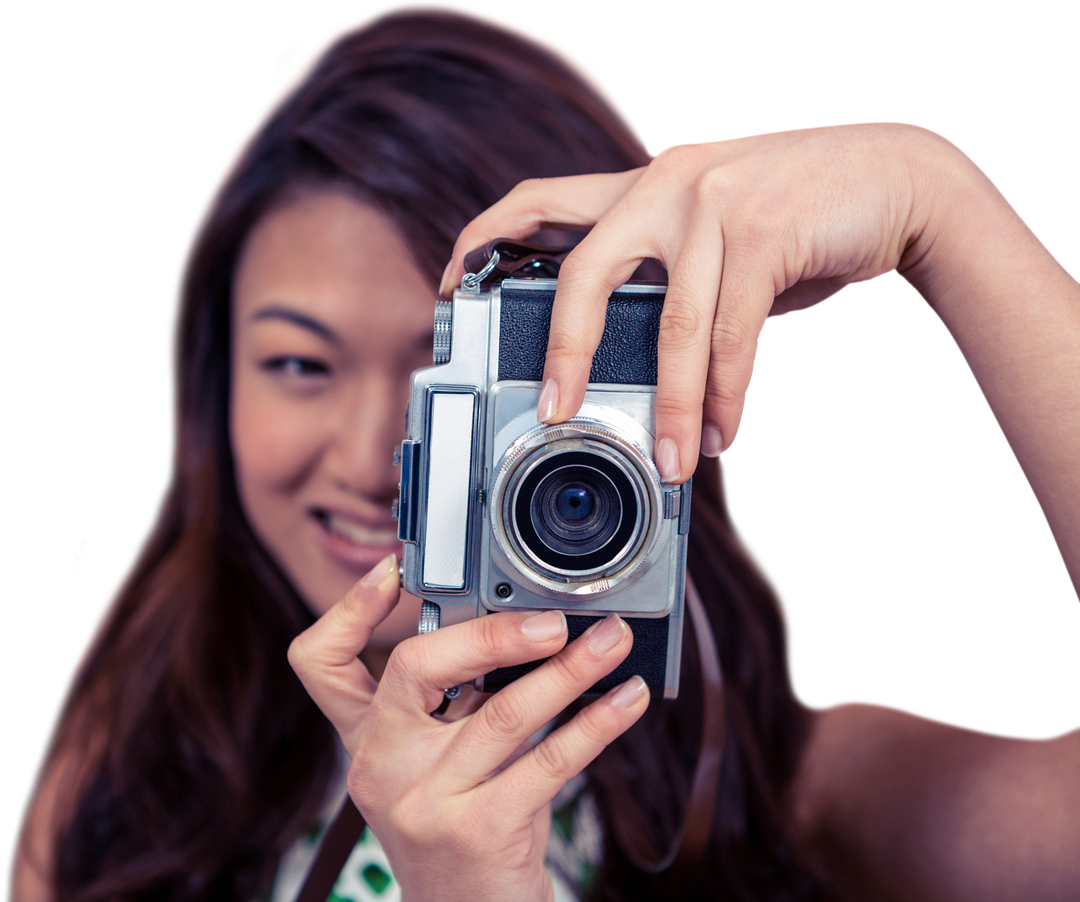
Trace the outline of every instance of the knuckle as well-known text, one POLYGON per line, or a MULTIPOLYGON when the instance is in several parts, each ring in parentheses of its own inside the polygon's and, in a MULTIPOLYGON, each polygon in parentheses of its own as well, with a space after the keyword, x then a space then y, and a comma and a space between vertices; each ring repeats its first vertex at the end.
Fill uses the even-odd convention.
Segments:
POLYGON ((584 357, 588 352, 587 348, 574 342, 572 334, 559 330, 550 334, 546 354, 547 363, 559 363, 578 359, 584 357))
POLYGON ((430 841, 432 829, 437 830, 442 822, 440 818, 431 818, 431 803, 426 793, 419 791, 418 787, 414 786, 404 793, 390 805, 387 815, 394 836, 411 845, 417 845, 425 841, 430 841))
POLYGON ((705 398, 703 406, 709 412, 715 414, 729 405, 733 399, 734 392, 720 387, 715 380, 710 380, 705 388, 705 398))
POLYGON ((730 407, 739 400, 740 394, 733 385, 725 381, 716 380, 707 385, 704 404, 707 410, 714 413, 730 407))
POLYGON ((722 360, 728 360, 742 358, 748 353, 752 353, 754 341, 750 330, 739 318, 728 312, 717 317, 713 324, 711 338, 712 352, 715 359, 722 360))
POLYGON ((483 721, 487 730, 497 738, 519 736, 526 727, 526 714, 519 702, 503 693, 497 693, 486 702, 481 710, 484 712, 483 721))
POLYGON ((658 339, 661 344, 676 347, 684 347, 703 335, 703 318, 701 312, 691 303, 669 301, 664 307, 660 317, 658 339))
POLYGON ((536 216, 543 217, 548 213, 552 190, 557 179, 537 177, 523 180, 516 185, 509 193, 507 197, 515 208, 528 211, 536 216))
POLYGON ((603 749, 612 739, 608 734, 602 714, 605 713, 593 705, 583 711, 579 717, 578 728, 585 741, 590 747, 603 749))
POLYGON ((346 781, 347 788, 352 798, 361 805, 366 805, 374 800, 373 788, 379 785, 379 775, 378 770, 373 764, 375 756, 363 754, 359 750, 353 758, 348 771, 346 781))
POLYGON ((506 625, 502 617, 490 616, 480 617, 473 621, 476 625, 473 633, 478 653, 486 660, 490 659, 498 662, 503 658, 507 644, 506 625))
POLYGON ((589 262, 590 257, 580 251, 580 245, 568 254, 559 269, 559 277, 560 285, 565 292, 568 287, 572 290, 579 290, 589 281, 597 275, 597 267, 589 262))
POLYGON ((417 637, 410 637, 397 645, 391 652, 384 671, 384 679, 389 678, 390 682, 412 679, 421 670, 424 658, 417 637))
POLYGON ((570 756, 561 737, 553 734, 534 747, 535 763, 544 775, 557 778, 570 772, 571 768, 570 756))
POLYGON ((554 656, 545 664, 560 683, 570 687, 576 687, 591 684, 595 678, 591 675, 588 663, 580 656, 573 653, 576 649, 572 648, 554 656))
POLYGON ((621 258, 612 257, 603 247, 598 247, 595 243, 582 241, 565 259, 559 270, 559 289, 562 294, 588 299, 595 297, 606 302, 607 298, 619 287, 623 280, 618 277, 618 264, 621 258))
POLYGON ((307 647, 307 635, 306 631, 294 638, 290 644, 287 653, 287 658, 291 667, 298 677, 302 678, 309 672, 310 658, 309 651, 307 647))
POLYGON ((550 338, 545 360, 545 372, 556 379, 564 391, 566 385, 574 385, 576 380, 587 381, 591 368, 595 347, 587 345, 574 345, 568 340, 564 340, 553 333, 550 338))
POLYGON ((695 400, 677 392, 658 392, 655 401, 655 408, 658 421, 670 423, 675 422, 694 416, 698 410, 698 405, 695 400))
POLYGON ((546 180, 542 178, 535 177, 522 180, 515 185, 510 194, 518 197, 533 194, 542 193, 544 184, 546 180))
POLYGON ((711 167, 700 174, 694 185, 694 200, 697 205, 706 208, 722 208, 730 206, 730 198, 734 188, 732 178, 726 169, 711 167))
POLYGON ((655 172, 663 172, 683 173, 696 163, 697 151, 693 145, 677 145, 665 149, 655 156, 650 164, 649 169, 655 172))

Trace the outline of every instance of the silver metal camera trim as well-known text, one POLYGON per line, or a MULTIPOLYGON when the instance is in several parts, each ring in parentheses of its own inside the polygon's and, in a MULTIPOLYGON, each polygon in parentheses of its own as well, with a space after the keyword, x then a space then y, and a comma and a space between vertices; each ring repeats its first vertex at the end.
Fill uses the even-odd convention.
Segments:
POLYGON ((639 441, 649 433, 628 418, 618 425, 643 434, 636 440, 613 426, 611 418, 621 421, 624 417, 617 411, 590 404, 582 407, 582 414, 555 426, 539 424, 526 431, 510 444, 496 465, 489 498, 491 532, 496 544, 513 567, 532 585, 543 588, 555 596, 604 596, 632 581, 655 548, 663 521, 663 494, 657 469, 639 441), (627 473, 638 494, 640 509, 649 517, 646 525, 638 527, 626 546, 619 550, 616 563, 591 571, 562 571, 545 564, 521 546, 508 528, 521 483, 529 471, 543 459, 575 449, 589 450, 611 460, 627 473), (590 415, 604 411, 605 421, 590 415), (628 547, 634 549, 628 556, 624 553, 628 547))
MULTIPOLYGON (((576 596, 543 588, 532 579, 521 579, 494 541, 487 493, 494 464, 517 437, 538 424, 535 415, 540 382, 499 380, 501 289, 496 284, 488 291, 455 291, 453 301, 441 303, 437 329, 441 332, 439 364, 415 372, 411 381, 406 436, 400 456, 402 482, 400 536, 403 542, 401 567, 405 589, 425 599, 431 615, 423 626, 427 629, 444 627, 499 610, 520 610, 556 607, 580 616, 601 617, 613 611, 632 618, 668 619, 664 696, 677 694, 681 656, 686 535, 680 515, 683 487, 661 484, 663 518, 652 557, 619 585, 632 591, 576 596), (462 590, 425 586, 421 583, 430 469, 431 436, 427 432, 430 392, 479 389, 478 422, 472 433, 474 464, 469 486, 474 498, 467 526, 466 585, 462 590), (514 586, 509 598, 497 597, 496 589, 503 580, 514 586)), ((586 416, 591 402, 603 407, 603 420, 635 435, 641 448, 651 449, 653 443, 655 386, 589 383, 581 413, 586 416)), ((554 292, 555 280, 505 280, 502 286, 554 292)), ((658 286, 623 285, 619 293, 655 294, 658 286)))

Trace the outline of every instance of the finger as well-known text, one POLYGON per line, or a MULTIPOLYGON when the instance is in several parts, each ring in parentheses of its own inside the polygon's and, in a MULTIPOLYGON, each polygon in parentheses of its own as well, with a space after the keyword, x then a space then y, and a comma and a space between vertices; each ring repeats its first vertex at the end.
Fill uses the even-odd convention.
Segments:
POLYGON ((703 408, 703 433, 702 452, 709 456, 715 456, 731 445, 739 426, 746 393, 752 373, 758 338, 777 292, 777 282, 758 254, 732 253, 730 246, 726 254, 717 310, 712 329, 710 361, 703 408))
POLYGON ((347 750, 352 751, 356 732, 378 685, 358 657, 367 644, 374 629, 387 615, 396 603, 400 593, 396 555, 391 554, 378 564, 314 624, 294 639, 288 650, 289 662, 313 700, 338 730, 347 750))
POLYGON ((474 786, 502 766, 526 740, 622 662, 630 652, 633 642, 632 631, 618 615, 612 614, 592 626, 571 644, 535 670, 521 677, 488 699, 483 706, 461 729, 444 758, 444 765, 450 779, 460 782, 462 788, 474 786))
POLYGON ((505 612, 484 616, 407 639, 399 644, 390 656, 381 681, 379 695, 403 711, 412 712, 429 722, 428 712, 435 709, 442 699, 445 688, 468 682, 499 667, 517 665, 553 655, 564 646, 567 636, 566 618, 561 611, 505 612))
POLYGON ((558 423, 576 414, 580 408, 589 379, 592 360, 604 332, 607 303, 612 292, 625 283, 645 258, 663 256, 655 246, 651 219, 646 213, 649 197, 632 192, 623 197, 567 257, 561 268, 551 316, 541 393, 538 402, 538 420, 549 423, 558 423))
POLYGON ((497 238, 522 239, 534 234, 542 228, 555 224, 565 228, 573 229, 592 226, 632 187, 644 170, 640 169, 627 172, 528 180, 519 184, 502 199, 467 225, 457 239, 451 259, 444 271, 439 290, 440 295, 449 295, 464 274, 464 258, 467 253, 497 238))
POLYGON ((484 790, 492 795, 488 804, 532 811, 539 810, 550 801, 565 784, 584 769, 608 745, 637 721, 649 705, 649 694, 646 684, 640 676, 634 676, 580 712, 570 721, 547 736, 530 751, 485 784, 484 790))
POLYGON ((695 204, 690 216, 689 226, 671 273, 660 322, 657 346, 658 360, 658 379, 656 399, 656 463, 662 482, 681 483, 691 476, 696 466, 702 435, 702 408, 710 362, 712 334, 724 266, 724 238, 719 212, 710 202, 695 204))

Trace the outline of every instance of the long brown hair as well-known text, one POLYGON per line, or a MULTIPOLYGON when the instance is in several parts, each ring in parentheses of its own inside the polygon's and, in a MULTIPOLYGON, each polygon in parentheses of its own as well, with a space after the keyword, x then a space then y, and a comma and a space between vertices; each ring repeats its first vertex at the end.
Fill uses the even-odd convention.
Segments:
MULTIPOLYGON (((723 678, 725 733, 718 797, 708 846, 699 863, 691 867, 674 866, 659 874, 642 873, 627 860, 616 843, 608 842, 590 897, 595 902, 659 899, 753 900, 757 902, 806 902, 823 898, 823 888, 792 837, 789 792, 806 738, 809 716, 793 695, 787 664, 784 623, 777 598, 738 540, 727 512, 718 461, 701 457, 695 470, 687 568, 700 592, 718 648, 723 678)), ((630 787, 643 811, 655 849, 666 849, 682 824, 701 735, 702 684, 696 643, 684 640, 680 692, 676 701, 651 704, 642 719, 608 748, 590 769, 605 836, 614 836, 609 797, 630 787)))
MULTIPOLYGON (((312 621, 303 601, 250 530, 239 505, 228 434, 231 285, 236 262, 254 225, 289 191, 304 185, 341 185, 390 215, 412 248, 419 268, 435 283, 461 227, 524 178, 631 169, 649 161, 643 147, 593 89, 556 57, 520 37, 457 14, 424 12, 392 15, 336 42, 260 130, 221 190, 197 239, 184 280, 178 343, 178 435, 175 475, 156 527, 75 680, 49 760, 65 777, 55 836, 52 880, 59 899, 251 899, 267 891, 282 853, 316 815, 336 770, 334 733, 291 674, 285 655, 289 641, 312 621)), ((628 899, 707 886, 740 898, 809 899, 814 889, 799 867, 786 828, 783 800, 802 745, 802 718, 787 676, 782 623, 775 600, 735 541, 723 504, 718 470, 713 461, 699 468, 689 562, 718 637, 726 681, 728 735, 719 809, 707 865, 643 881, 609 842, 596 898, 628 899)), ((633 741, 615 743, 594 770, 603 818, 605 774, 651 787, 645 798, 661 835, 673 827, 687 786, 696 734, 694 658, 689 654, 679 703, 655 706, 633 741)))

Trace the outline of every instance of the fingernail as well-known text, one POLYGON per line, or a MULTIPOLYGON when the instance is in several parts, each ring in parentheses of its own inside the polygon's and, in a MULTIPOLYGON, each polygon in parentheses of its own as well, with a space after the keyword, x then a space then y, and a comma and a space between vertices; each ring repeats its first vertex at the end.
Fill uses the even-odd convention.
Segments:
POLYGON ((451 259, 444 269, 440 282, 438 292, 441 297, 443 295, 449 290, 448 279, 454 261, 451 259))
POLYGON ((368 587, 374 587, 380 585, 392 573, 397 573, 397 559, 395 554, 391 553, 383 559, 367 574, 362 578, 361 585, 368 587))
POLYGON ((655 461, 662 481, 669 483, 675 482, 679 478, 680 468, 679 451, 674 441, 666 437, 660 439, 656 446, 655 461))
POLYGON ((563 635, 566 631, 566 622, 562 611, 554 610, 539 613, 531 614, 522 621, 521 629, 528 639, 535 642, 548 641, 563 635))
POLYGON ((555 381, 550 378, 544 381, 538 402, 537 417, 538 421, 542 422, 546 422, 555 416, 558 399, 558 387, 555 381))
POLYGON ((644 694, 648 691, 647 683, 639 676, 634 676, 622 684, 609 692, 608 699, 610 704, 615 708, 626 709, 630 707, 644 694))
POLYGON ((613 648, 622 638, 626 633, 627 628, 625 622, 616 614, 610 614, 604 620, 590 628, 586 635, 586 641, 589 648, 596 654, 604 654, 613 648))
POLYGON ((722 439, 720 431, 716 426, 710 424, 704 426, 702 430, 701 441, 701 454, 707 457, 714 458, 720 455, 722 448, 722 439))

